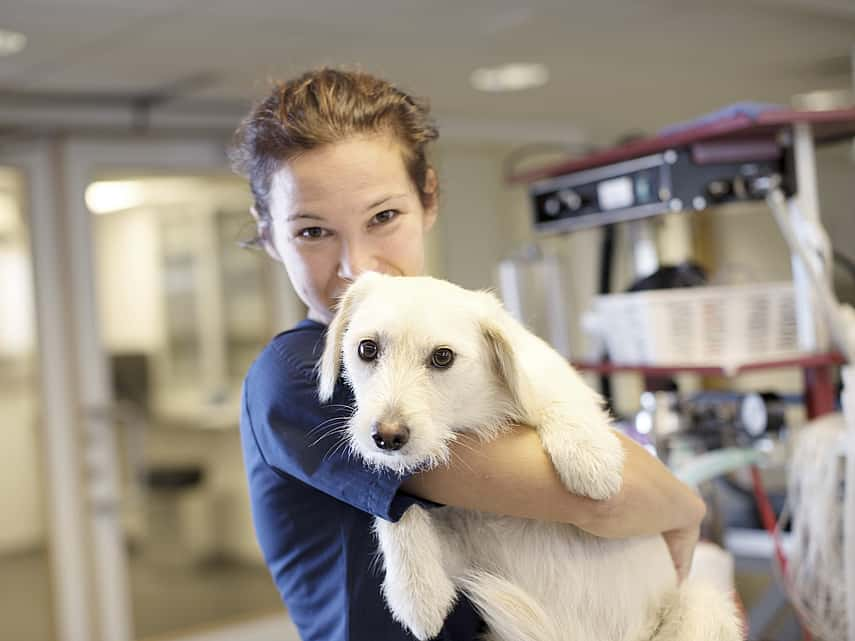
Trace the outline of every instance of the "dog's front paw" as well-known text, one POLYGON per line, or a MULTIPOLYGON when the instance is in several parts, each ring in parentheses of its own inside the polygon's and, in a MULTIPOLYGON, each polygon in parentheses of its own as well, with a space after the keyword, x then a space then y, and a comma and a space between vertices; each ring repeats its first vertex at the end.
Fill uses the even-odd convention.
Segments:
POLYGON ((544 445, 562 482, 572 493, 598 500, 608 499, 618 493, 622 485, 624 453, 619 440, 615 434, 609 430, 596 435, 596 438, 569 438, 566 432, 549 432, 540 434, 544 445))
POLYGON ((383 595, 395 619, 410 630, 420 640, 430 639, 438 634, 456 599, 456 588, 445 568, 444 556, 448 549, 447 543, 442 540, 428 511, 415 505, 407 510, 398 523, 391 523, 379 518, 375 520, 375 530, 385 566, 385 577, 383 583, 383 595))
POLYGON ((574 494, 597 500, 604 500, 610 498, 619 492, 622 482, 622 476, 618 474, 607 473, 602 475, 594 474, 582 474, 577 471, 571 474, 559 474, 565 487, 574 494))
POLYGON ((438 635, 456 600, 456 589, 452 582, 444 575, 424 578, 434 580, 430 585, 430 594, 424 599, 415 598, 411 595, 403 593, 398 586, 390 585, 390 581, 384 582, 383 590, 385 598, 394 619, 409 629, 414 636, 421 641, 426 641, 438 635))

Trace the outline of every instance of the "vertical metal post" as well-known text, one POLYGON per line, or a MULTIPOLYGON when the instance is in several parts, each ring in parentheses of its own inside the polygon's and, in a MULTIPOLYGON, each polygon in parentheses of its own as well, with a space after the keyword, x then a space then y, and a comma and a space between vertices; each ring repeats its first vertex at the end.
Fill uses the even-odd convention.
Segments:
POLYGON ((197 227, 195 254, 197 268, 195 272, 197 292, 196 303, 196 319, 199 329, 199 361, 202 382, 205 398, 200 402, 207 403, 226 394, 227 386, 227 359, 223 291, 220 281, 222 269, 219 251, 215 212, 203 208, 193 212, 197 227))
POLYGON ((85 484, 89 501, 88 510, 91 544, 96 551, 92 557, 99 637, 103 641, 132 641, 132 631, 129 581, 124 536, 120 516, 121 502, 113 403, 109 364, 103 346, 95 284, 93 227, 90 213, 84 201, 85 188, 91 179, 92 164, 79 162, 80 142, 66 141, 61 148, 61 164, 64 176, 68 226, 67 238, 73 296, 72 307, 75 333, 78 343, 76 365, 83 428, 86 470, 85 484))
MULTIPOLYGON (((829 254, 828 247, 821 247, 821 229, 819 200, 817 190, 816 165, 813 135, 809 123, 799 123, 794 126, 794 152, 797 194, 790 202, 790 218, 793 228, 798 231, 815 231, 813 238, 799 240, 806 240, 813 251, 809 256, 816 259, 815 265, 816 271, 827 279, 829 271, 826 267, 826 262, 820 259, 820 251, 827 258, 829 254)), ((795 295, 799 347, 803 350, 811 352, 821 352, 828 349, 828 332, 818 312, 819 304, 810 282, 810 278, 800 257, 793 253, 791 258, 795 295)))
POLYGON ((844 572, 844 585, 847 613, 847 635, 848 641, 855 641, 855 481, 855 412, 855 367, 850 363, 842 368, 843 388, 842 399, 843 412, 846 424, 845 452, 846 456, 845 477, 845 492, 843 518, 844 572))
POLYGON ((10 150, 10 159, 23 160, 27 175, 28 195, 40 366, 45 457, 48 487, 52 589, 56 610, 56 633, 58 641, 91 641, 93 637, 91 577, 87 565, 88 543, 85 519, 85 498, 80 481, 79 423, 75 416, 74 336, 63 239, 66 229, 62 223, 61 167, 57 155, 59 142, 41 141, 19 150, 10 150))
MULTIPOLYGON (((843 533, 844 543, 844 571, 846 596, 848 641, 855 641, 855 364, 851 363, 842 368, 843 388, 841 401, 847 429, 846 446, 845 495, 843 533)), ((855 90, 855 44, 851 50, 853 92, 855 90)), ((849 328, 850 336, 855 334, 855 328, 849 328)), ((853 159, 855 159, 855 140, 853 140, 853 159)))
POLYGON ((842 367, 843 391, 841 399, 846 426, 845 452, 846 456, 845 477, 845 492, 843 518, 844 572, 844 587, 847 612, 847 641, 855 641, 855 481, 855 412, 855 366, 850 364, 842 367))

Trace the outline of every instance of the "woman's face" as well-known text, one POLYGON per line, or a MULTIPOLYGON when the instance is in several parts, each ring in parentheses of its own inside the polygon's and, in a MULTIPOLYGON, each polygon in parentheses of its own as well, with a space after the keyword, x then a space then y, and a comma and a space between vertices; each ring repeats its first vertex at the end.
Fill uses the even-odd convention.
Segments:
MULTIPOLYGON (((309 318, 325 323, 330 321, 334 302, 351 281, 364 271, 373 271, 402 276, 420 275, 424 268, 424 236, 436 219, 437 209, 435 196, 430 207, 425 208, 406 170, 400 147, 391 135, 380 134, 373 136, 361 136, 306 152, 287 162, 273 175, 269 207, 272 220, 272 235, 265 247, 272 257, 282 262, 297 293, 309 309, 309 318)), ((429 170, 426 188, 427 193, 436 194, 436 176, 429 170)))

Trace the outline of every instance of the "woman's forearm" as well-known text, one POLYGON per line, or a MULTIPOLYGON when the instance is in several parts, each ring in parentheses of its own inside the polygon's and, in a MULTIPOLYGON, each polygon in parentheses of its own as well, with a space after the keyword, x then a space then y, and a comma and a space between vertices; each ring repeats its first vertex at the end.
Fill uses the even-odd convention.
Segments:
POLYGON ((483 443, 472 437, 465 437, 453 445, 451 463, 416 475, 403 483, 403 489, 415 495, 443 504, 524 518, 571 523, 596 535, 609 538, 620 538, 652 534, 693 526, 700 522, 705 510, 703 502, 686 486, 678 480, 656 459, 629 438, 619 435, 626 453, 623 486, 617 495, 605 501, 597 501, 572 494, 563 486, 534 429, 518 427, 490 442, 483 443))
POLYGON ((702 499, 688 486, 675 477, 668 468, 636 442, 622 434, 618 434, 626 454, 623 476, 623 484, 619 493, 613 497, 599 503, 592 517, 583 527, 592 533, 607 538, 623 538, 631 536, 648 535, 697 527, 705 515, 706 507, 702 499))

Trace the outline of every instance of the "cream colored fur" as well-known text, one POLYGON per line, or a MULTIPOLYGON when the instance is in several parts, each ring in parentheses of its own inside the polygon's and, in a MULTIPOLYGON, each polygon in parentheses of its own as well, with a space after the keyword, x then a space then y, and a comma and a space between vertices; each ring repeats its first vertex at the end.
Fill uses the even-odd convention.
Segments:
MULTIPOLYGON (((340 372, 353 388, 357 407, 347 429, 351 448, 369 464, 403 473, 449 462, 449 446, 461 432, 492 439, 513 423, 534 426, 562 481, 571 492, 601 500, 619 491, 624 454, 599 397, 559 354, 513 319, 491 293, 469 291, 433 278, 396 278, 368 272, 349 288, 329 329, 319 369, 320 399, 328 401, 340 372), (381 451, 370 437, 373 424, 386 421, 404 422, 409 429, 409 441, 398 451, 381 451), (430 366, 431 355, 437 347, 451 348, 456 360, 445 370, 430 366), (368 338, 380 345, 377 359, 368 363, 358 356, 359 342, 368 338)), ((385 565, 384 596, 393 616, 422 640, 436 636, 461 591, 481 610, 490 628, 488 639, 495 641, 737 641, 741 634, 731 595, 691 582, 678 586, 670 556, 661 536, 612 541, 597 538, 569 525, 519 519, 447 507, 429 510, 413 505, 396 524, 378 518, 374 526, 385 565)))

